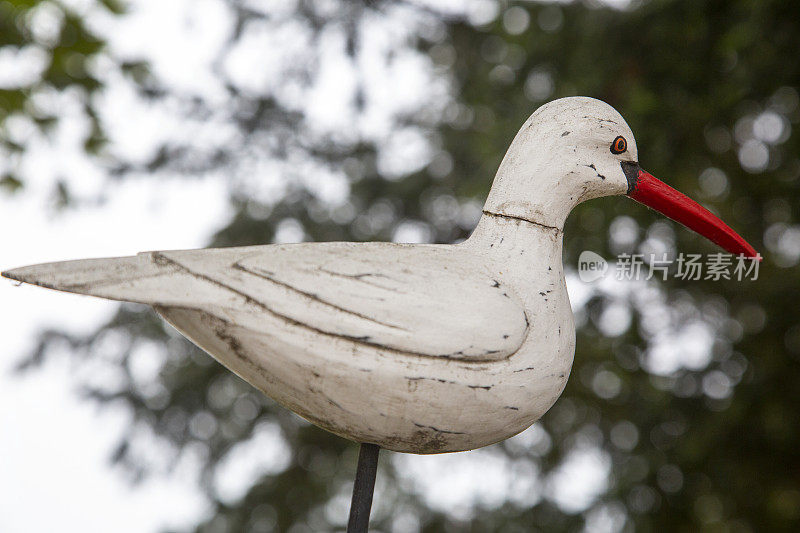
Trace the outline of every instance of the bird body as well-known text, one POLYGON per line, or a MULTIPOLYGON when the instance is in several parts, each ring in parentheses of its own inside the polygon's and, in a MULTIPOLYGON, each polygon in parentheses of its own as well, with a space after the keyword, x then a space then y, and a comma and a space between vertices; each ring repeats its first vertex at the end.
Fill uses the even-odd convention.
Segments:
POLYGON ((41 265, 5 274, 54 289, 152 305, 169 323, 249 383, 313 423, 345 437, 398 451, 425 453, 466 450, 497 442, 527 428, 553 404, 566 384, 574 349, 574 331, 561 268, 561 232, 511 218, 486 216, 472 238, 458 245, 415 245, 384 243, 311 243, 143 253, 133 257, 82 260, 41 265))
MULTIPOLYGON (((567 98, 542 106, 523 126, 502 162, 478 226, 468 240, 455 245, 419 245, 384 243, 311 243, 181 251, 148 252, 133 257, 72 261, 26 267, 3 273, 6 277, 55 289, 150 305, 179 331, 249 383, 308 420, 343 437, 402 452, 433 453, 469 450, 503 440, 527 428, 547 411, 564 389, 574 357, 575 331, 561 263, 563 224, 571 209, 581 201, 609 194, 636 194, 640 171, 632 133, 620 115, 605 103, 587 98, 567 98)), ((690 226, 696 203, 673 217, 690 226)), ((645 182, 651 194, 661 185, 645 182)), ((703 224, 723 224, 706 216, 703 224)))

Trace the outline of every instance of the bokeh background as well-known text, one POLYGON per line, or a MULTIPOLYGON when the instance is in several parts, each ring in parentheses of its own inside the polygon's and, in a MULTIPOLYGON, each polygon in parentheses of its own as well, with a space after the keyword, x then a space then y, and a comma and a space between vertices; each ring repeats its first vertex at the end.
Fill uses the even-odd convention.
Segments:
MULTIPOLYGON (((580 205, 567 221, 564 258, 578 331, 575 365, 565 394, 539 423, 508 441, 475 452, 428 457, 382 454, 373 519, 375 532, 581 531, 797 531, 800 526, 800 139, 800 14, 796 1, 747 0, 528 2, 489 0, 130 0, 2 1, 0 9, 0 268, 61 259, 132 254, 143 250, 327 240, 383 240, 448 243, 466 237, 474 226, 498 163, 520 125, 539 104, 564 95, 592 95, 616 106, 634 129, 643 167, 721 215, 765 256, 757 281, 580 281, 574 273, 579 252, 590 249, 612 260, 620 253, 715 253, 708 242, 621 196, 580 205)), ((341 531, 346 518, 358 447, 310 425, 262 396, 172 331, 146 308, 0 284, 0 531, 341 531)))

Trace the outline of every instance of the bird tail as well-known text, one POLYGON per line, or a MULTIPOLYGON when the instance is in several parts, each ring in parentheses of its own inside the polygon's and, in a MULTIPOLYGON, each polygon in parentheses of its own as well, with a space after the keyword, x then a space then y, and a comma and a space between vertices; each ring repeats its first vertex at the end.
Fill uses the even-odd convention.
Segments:
POLYGON ((180 269, 176 265, 158 261, 154 253, 147 252, 136 256, 68 261, 40 264, 18 268, 0 273, 3 277, 25 283, 61 291, 95 296, 109 299, 151 304, 163 290, 163 276, 176 275, 180 269))

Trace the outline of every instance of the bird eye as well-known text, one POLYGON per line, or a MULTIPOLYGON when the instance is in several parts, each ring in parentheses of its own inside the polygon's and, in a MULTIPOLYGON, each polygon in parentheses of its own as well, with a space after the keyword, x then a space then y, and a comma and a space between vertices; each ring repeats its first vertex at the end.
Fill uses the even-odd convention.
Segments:
POLYGON ((617 136, 612 143, 610 149, 611 153, 616 154, 621 154, 627 150, 627 142, 625 138, 621 136, 617 136))

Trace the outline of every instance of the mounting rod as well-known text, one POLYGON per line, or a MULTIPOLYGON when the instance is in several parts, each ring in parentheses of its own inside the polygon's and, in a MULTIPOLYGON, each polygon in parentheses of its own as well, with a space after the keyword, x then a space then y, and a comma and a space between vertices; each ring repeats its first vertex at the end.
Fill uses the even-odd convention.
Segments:
POLYGON ((360 447, 358 462, 347 529, 347 533, 364 533, 368 532, 370 514, 373 497, 380 447, 374 444, 362 443, 360 447))

